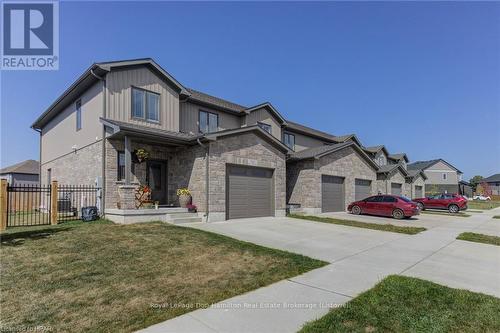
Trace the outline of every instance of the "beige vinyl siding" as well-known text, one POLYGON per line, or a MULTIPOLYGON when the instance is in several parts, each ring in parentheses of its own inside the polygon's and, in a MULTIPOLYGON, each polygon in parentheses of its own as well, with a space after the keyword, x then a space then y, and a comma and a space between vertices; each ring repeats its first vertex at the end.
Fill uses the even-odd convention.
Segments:
POLYGON ((454 185, 458 183, 459 179, 456 170, 452 168, 445 163, 441 162, 438 162, 424 171, 428 178, 426 181, 427 184, 452 184, 454 185), (447 174, 446 179, 443 179, 443 174, 447 174))
POLYGON ((324 142, 318 139, 312 138, 312 137, 286 130, 285 132, 295 135, 295 150, 296 152, 310 148, 315 147, 321 146, 325 144, 324 142))
POLYGON ((107 75, 107 118, 136 124, 151 127, 178 132, 179 130, 179 94, 166 82, 148 68, 146 67, 137 67, 132 69, 122 70, 114 70, 107 75), (160 94, 160 109, 159 113, 160 122, 156 123, 133 119, 131 116, 131 96, 132 86, 151 91, 160 94))
POLYGON ((76 102, 78 99, 74 101, 53 119, 42 129, 41 143, 42 145, 41 150, 41 162, 42 164, 74 151, 73 146, 79 149, 96 142, 102 138, 102 125, 99 120, 102 115, 102 83, 98 82, 91 87, 84 93, 80 96, 81 104, 82 129, 76 131, 76 102))
POLYGON ((244 121, 244 125, 249 126, 254 125, 260 122, 270 125, 272 129, 272 135, 282 141, 281 130, 281 125, 277 119, 265 108, 261 108, 252 112, 246 116, 244 121))
POLYGON ((217 110, 192 103, 188 102, 182 102, 180 105, 180 131, 185 133, 189 133, 191 132, 197 134, 199 129, 199 112, 200 110, 214 113, 218 114, 219 130, 232 129, 241 127, 241 117, 217 110))

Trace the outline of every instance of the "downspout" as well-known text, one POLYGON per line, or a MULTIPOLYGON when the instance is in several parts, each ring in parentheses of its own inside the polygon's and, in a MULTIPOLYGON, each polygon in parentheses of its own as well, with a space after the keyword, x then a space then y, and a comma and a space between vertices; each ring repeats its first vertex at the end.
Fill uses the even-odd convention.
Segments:
POLYGON ((41 160, 42 156, 42 131, 43 130, 34 128, 34 130, 38 132, 39 134, 39 177, 38 181, 40 186, 42 185, 41 176, 42 178, 42 164, 41 160))
POLYGON ((206 222, 208 222, 209 216, 209 144, 207 145, 203 145, 205 144, 201 143, 200 138, 199 139, 198 137, 197 142, 201 147, 205 149, 206 153, 205 160, 206 158, 205 169, 206 176, 205 179, 206 183, 205 204, 205 212, 206 222))
MULTIPOLYGON (((105 169, 106 149, 105 144, 106 140, 105 137, 106 133, 105 132, 105 127, 103 123, 102 128, 102 143, 101 162, 102 160, 101 167, 101 177, 102 181, 101 188, 101 214, 104 218, 105 206, 106 208, 105 201, 106 199, 105 194, 106 180, 105 169)), ((106 82, 105 77, 102 77, 94 73, 92 68, 90 71, 92 75, 102 82, 102 118, 106 120, 106 82)))

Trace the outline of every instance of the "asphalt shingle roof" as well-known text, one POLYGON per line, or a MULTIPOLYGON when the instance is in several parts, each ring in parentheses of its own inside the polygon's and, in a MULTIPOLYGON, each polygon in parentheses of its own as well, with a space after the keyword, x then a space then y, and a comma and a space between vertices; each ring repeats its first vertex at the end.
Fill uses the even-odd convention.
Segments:
POLYGON ((330 151, 332 151, 340 149, 351 144, 352 143, 348 142, 346 143, 341 143, 321 146, 310 148, 291 154, 291 159, 295 159, 297 160, 311 158, 321 155, 330 151))
POLYGON ((190 88, 186 89, 191 93, 190 99, 193 99, 205 103, 223 108, 235 112, 243 112, 246 108, 246 107, 226 100, 204 93, 190 88))
POLYGON ((372 153, 376 153, 385 147, 382 145, 377 145, 379 146, 365 147, 363 148, 364 150, 369 152, 372 153))
POLYGON ((495 174, 486 178, 484 178, 484 179, 480 181, 483 182, 500 182, 500 172, 499 174, 495 174))
POLYGON ((118 127, 122 130, 126 130, 148 134, 170 137, 176 139, 184 140, 188 141, 193 140, 201 136, 199 135, 195 135, 186 133, 169 131, 166 130, 153 128, 140 125, 133 124, 120 121, 108 119, 101 119, 108 123, 118 127))
POLYGON ((30 174, 34 174, 38 175, 39 173, 39 162, 31 159, 12 165, 0 170, 0 174, 15 173, 30 174))
POLYGON ((293 131, 294 130, 301 132, 307 133, 333 142, 338 142, 337 137, 334 135, 318 130, 311 128, 301 124, 290 121, 287 120, 287 124, 286 128, 287 128, 293 131))
POLYGON ((435 160, 423 161, 419 161, 409 164, 408 163, 407 169, 410 170, 423 170, 434 164, 440 160, 438 159, 433 159, 435 160))

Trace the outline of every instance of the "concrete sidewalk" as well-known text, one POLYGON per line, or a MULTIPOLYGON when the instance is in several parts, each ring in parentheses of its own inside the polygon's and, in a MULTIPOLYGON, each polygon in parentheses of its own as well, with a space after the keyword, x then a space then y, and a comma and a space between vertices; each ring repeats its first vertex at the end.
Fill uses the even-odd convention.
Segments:
POLYGON ((427 220, 433 229, 413 236, 285 218, 253 219, 216 223, 189 225, 193 227, 215 232, 258 244, 290 251, 329 261, 330 265, 218 303, 212 308, 197 310, 150 327, 141 332, 296 332, 307 322, 323 316, 330 308, 344 303, 371 287, 389 274, 399 274, 418 277, 453 287, 467 289, 500 297, 500 247, 456 240, 456 236, 462 232, 488 230, 494 233, 499 222, 490 217, 500 214, 500 208, 481 214, 476 214, 468 218, 445 218, 441 225, 437 224, 436 216, 421 215, 418 220, 425 225, 427 220))

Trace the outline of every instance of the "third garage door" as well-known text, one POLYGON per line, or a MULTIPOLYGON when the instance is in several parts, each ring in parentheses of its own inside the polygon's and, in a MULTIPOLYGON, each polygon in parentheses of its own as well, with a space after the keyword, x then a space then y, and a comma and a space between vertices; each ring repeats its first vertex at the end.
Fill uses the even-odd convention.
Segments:
POLYGON ((370 196, 371 196, 371 181, 369 180, 359 179, 355 179, 355 201, 363 200, 364 199, 370 196))
POLYGON ((402 184, 398 183, 391 183, 391 194, 394 195, 401 196, 402 194, 402 184))
POLYGON ((322 212, 345 211, 344 194, 344 178, 334 176, 322 175, 322 212))
POLYGON ((421 186, 416 185, 415 188, 415 193, 414 198, 422 198, 423 196, 423 187, 421 186))
POLYGON ((272 188, 273 180, 273 171, 269 169, 241 166, 228 166, 228 172, 227 215, 227 219, 273 216, 274 204, 273 206, 274 197, 272 188))

